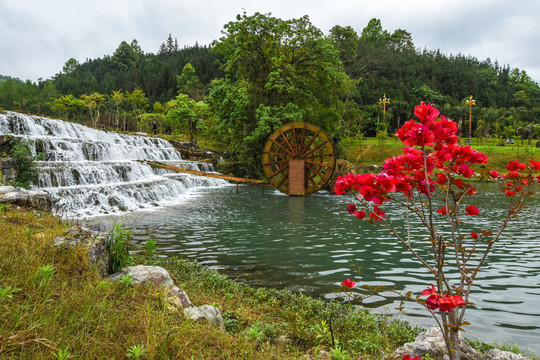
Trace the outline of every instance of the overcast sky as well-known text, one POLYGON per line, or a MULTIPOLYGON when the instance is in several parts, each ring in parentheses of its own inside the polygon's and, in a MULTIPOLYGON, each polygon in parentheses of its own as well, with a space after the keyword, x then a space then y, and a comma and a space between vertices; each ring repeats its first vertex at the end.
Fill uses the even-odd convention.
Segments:
POLYGON ((284 20, 308 15, 314 25, 327 34, 334 25, 352 26, 359 34, 371 18, 379 18, 384 29, 391 32, 399 28, 410 32, 416 48, 439 49, 442 53, 471 55, 481 60, 489 59, 526 71, 535 81, 540 82, 540 0, 369 0, 343 0, 339 1, 307 0, 55 0, 0 0, 0 74, 33 81, 50 78, 61 71, 67 59, 74 58, 80 62, 112 54, 121 42, 136 39, 144 52, 156 53, 161 43, 165 42, 169 34, 178 40, 179 45, 208 44, 219 37, 224 24, 235 19, 236 15, 245 11, 249 14, 256 12, 269 13, 284 20))

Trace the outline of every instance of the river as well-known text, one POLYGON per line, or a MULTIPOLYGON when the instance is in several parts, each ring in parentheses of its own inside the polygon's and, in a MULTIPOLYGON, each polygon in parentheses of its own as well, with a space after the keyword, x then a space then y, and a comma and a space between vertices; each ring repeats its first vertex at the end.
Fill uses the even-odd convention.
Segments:
MULTIPOLYGON (((216 268, 231 278, 256 286, 283 288, 313 296, 329 299, 340 297, 340 282, 349 277, 361 284, 382 285, 419 294, 433 279, 410 254, 388 231, 359 220, 348 214, 346 205, 351 199, 321 192, 307 197, 288 197, 272 189, 262 194, 260 186, 244 185, 236 192, 236 186, 228 186, 197 189, 175 206, 155 209, 151 212, 134 212, 122 216, 93 218, 89 224, 102 224, 102 229, 111 230, 113 222, 122 223, 124 228, 130 231, 135 241, 141 243, 151 237, 157 241, 160 254, 164 256, 177 256, 196 259, 203 264, 216 268)), ((518 344, 522 348, 540 352, 540 261, 540 197, 536 195, 528 200, 529 208, 523 210, 515 221, 511 222, 476 280, 470 299, 475 305, 468 309, 466 318, 472 325, 466 327, 465 336, 491 342, 518 344)), ((495 230, 503 215, 505 197, 489 186, 473 198, 481 213, 464 226, 468 231, 495 230)), ((378 312, 397 314, 398 296, 389 291, 365 300, 364 305, 378 312)), ((407 302, 404 310, 399 316, 423 327, 433 326, 434 322, 425 309, 412 302, 407 302)), ((383 205, 388 218, 396 221, 396 227, 403 226, 405 217, 400 207, 383 205)), ((419 247, 426 245, 420 227, 413 223, 412 235, 420 239, 419 247)))

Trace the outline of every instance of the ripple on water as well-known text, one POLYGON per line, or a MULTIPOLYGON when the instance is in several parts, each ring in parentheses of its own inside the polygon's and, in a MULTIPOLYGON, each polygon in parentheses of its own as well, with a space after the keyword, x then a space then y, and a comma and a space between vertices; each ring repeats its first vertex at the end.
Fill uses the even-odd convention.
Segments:
MULTIPOLYGON (((348 277, 362 284, 385 286, 418 294, 434 281, 431 276, 406 249, 387 232, 350 216, 346 211, 347 198, 324 195, 304 197, 288 197, 272 192, 261 195, 260 188, 245 186, 237 194, 227 189, 204 189, 180 206, 153 212, 144 217, 113 219, 125 226, 133 235, 135 241, 143 244, 150 236, 158 241, 158 250, 162 255, 194 258, 246 283, 283 288, 329 299, 343 297, 339 284, 348 277)), ((467 336, 513 343, 539 351, 540 325, 540 210, 540 195, 535 195, 534 205, 525 210, 516 222, 510 222, 506 231, 494 248, 478 276, 469 300, 476 304, 467 313, 467 319, 472 325, 467 328, 467 336)), ((484 194, 476 200, 482 213, 472 222, 463 224, 463 233, 497 228, 503 211, 497 205, 497 201, 505 197, 497 193, 484 194)), ((375 311, 384 312, 399 306, 400 297, 390 292, 384 292, 365 303, 375 311)), ((406 304, 403 316, 422 326, 433 326, 433 321, 421 306, 413 302, 406 304)), ((430 249, 420 222, 414 222, 410 232, 411 241, 420 254, 426 255, 430 249)), ((384 204, 388 219, 400 219, 392 226, 401 230, 405 215, 399 208, 384 204)), ((449 230, 438 224, 442 233, 449 230)), ((455 274, 450 274, 449 279, 455 279, 455 274)))

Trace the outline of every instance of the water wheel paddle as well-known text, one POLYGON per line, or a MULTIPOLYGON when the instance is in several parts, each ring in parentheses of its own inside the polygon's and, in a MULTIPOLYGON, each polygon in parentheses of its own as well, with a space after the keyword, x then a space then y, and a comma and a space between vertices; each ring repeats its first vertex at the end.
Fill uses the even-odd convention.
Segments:
POLYGON ((321 189, 332 177, 335 166, 335 157, 333 144, 327 134, 317 126, 303 122, 294 122, 281 127, 270 136, 265 146, 262 158, 264 171, 270 183, 280 191, 289 195, 309 195, 321 189))

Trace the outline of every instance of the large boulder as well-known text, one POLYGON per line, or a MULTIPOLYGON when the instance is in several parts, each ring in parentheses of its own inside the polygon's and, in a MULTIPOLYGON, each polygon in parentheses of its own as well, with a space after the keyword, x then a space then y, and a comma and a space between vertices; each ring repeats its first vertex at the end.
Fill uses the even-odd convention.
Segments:
POLYGON ((54 247, 64 246, 75 247, 79 244, 86 250, 88 255, 87 259, 89 264, 97 266, 99 274, 106 277, 109 273, 110 255, 108 247, 109 235, 106 233, 90 230, 86 228, 78 226, 75 226, 68 229, 65 236, 55 238, 54 243, 54 247))
POLYGON ((225 328, 222 316, 218 309, 210 305, 203 305, 199 307, 195 307, 190 301, 188 295, 182 290, 175 285, 169 274, 164 268, 157 266, 150 266, 139 265, 128 267, 117 273, 111 275, 106 278, 116 283, 126 276, 130 276, 134 284, 152 284, 163 288, 167 293, 169 297, 169 308, 172 312, 181 310, 187 316, 194 320, 205 319, 209 320, 211 324, 223 329, 225 328))
POLYGON ((225 330, 224 320, 220 311, 215 307, 211 305, 203 305, 199 307, 186 308, 184 312, 190 318, 195 321, 202 319, 206 319, 213 325, 221 329, 221 330, 225 330))
POLYGON ((531 360, 531 358, 526 356, 522 354, 516 354, 508 351, 504 351, 497 349, 492 349, 485 355, 485 359, 488 360, 531 360))
MULTIPOLYGON (((419 334, 413 343, 406 343, 403 347, 399 348, 394 352, 393 357, 395 359, 402 359, 405 355, 409 355, 413 357, 428 355, 433 358, 440 359, 449 359, 446 348, 445 342, 439 327, 433 327, 426 331, 419 334)), ((460 345, 461 359, 467 360, 478 359, 482 359, 481 354, 472 348, 460 335, 460 345)))
POLYGON ((52 208, 52 204, 50 196, 46 191, 38 190, 28 190, 20 187, 6 186, 0 186, 0 203, 9 204, 34 208, 41 211, 50 211, 52 208))

